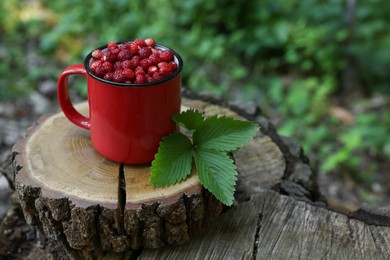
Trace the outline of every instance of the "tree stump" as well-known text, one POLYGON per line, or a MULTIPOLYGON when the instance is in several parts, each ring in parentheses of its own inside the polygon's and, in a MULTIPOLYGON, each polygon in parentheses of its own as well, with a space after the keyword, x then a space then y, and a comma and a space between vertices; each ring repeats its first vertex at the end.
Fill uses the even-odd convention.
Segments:
MULTIPOLYGON (((129 249, 150 248, 158 248, 165 244, 179 245, 188 241, 192 235, 202 233, 209 223, 223 211, 223 205, 200 185, 195 168, 187 180, 166 188, 154 188, 149 183, 150 165, 133 166, 114 163, 100 156, 93 148, 90 142, 89 132, 74 125, 67 120, 61 112, 43 117, 29 129, 26 138, 16 143, 13 149, 14 155, 15 185, 27 224, 41 226, 46 235, 62 242, 70 254, 76 257, 98 258, 109 252, 123 252, 129 249)), ((283 155, 269 137, 259 133, 237 156, 236 160, 239 171, 253 172, 259 182, 268 182, 271 187, 284 172, 285 166, 283 155), (256 174, 258 170, 269 173, 263 176, 256 174)), ((229 109, 198 100, 183 99, 183 105, 201 110, 206 116, 218 114, 236 117, 241 116, 229 109)), ((88 106, 86 102, 76 106, 81 113, 88 114, 88 106)))
MULTIPOLYGON (((351 213, 340 213, 328 208, 324 199, 318 191, 314 173, 310 169, 309 162, 300 146, 291 139, 279 136, 271 123, 253 106, 243 107, 224 103, 217 99, 185 93, 184 105, 203 111, 206 116, 218 114, 245 118, 260 123, 261 132, 233 156, 239 173, 234 206, 226 211, 216 199, 200 187, 194 171, 187 181, 166 189, 154 189, 148 185, 148 173, 140 166, 136 167, 112 163, 98 155, 90 145, 88 132, 73 125, 61 114, 46 116, 30 129, 26 138, 13 147, 13 182, 19 195, 19 199, 28 223, 42 227, 46 235, 62 242, 71 258, 80 259, 298 259, 390 259, 390 213, 370 208, 363 208, 351 213)), ((85 110, 86 105, 82 104, 78 109, 85 110)))

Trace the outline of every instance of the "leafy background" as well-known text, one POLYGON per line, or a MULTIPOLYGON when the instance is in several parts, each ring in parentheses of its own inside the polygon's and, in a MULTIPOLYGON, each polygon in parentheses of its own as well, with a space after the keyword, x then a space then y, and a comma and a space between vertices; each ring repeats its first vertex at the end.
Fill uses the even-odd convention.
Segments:
MULTIPOLYGON (((176 0, 165 1, 159 0, 130 1, 122 0, 93 1, 59 0, 8 0, 0 2, 0 102, 22 104, 33 93, 39 90, 42 82, 54 82, 64 67, 73 63, 81 63, 85 55, 94 48, 108 42, 150 37, 177 50, 185 61, 183 84, 194 91, 211 93, 224 99, 257 104, 277 127, 280 134, 293 137, 303 146, 324 187, 334 187, 324 191, 327 195, 351 200, 357 203, 365 202, 375 205, 389 204, 390 184, 389 160, 390 154, 390 116, 389 101, 390 87, 390 30, 389 23, 390 1, 370 0, 319 0, 305 1, 259 0, 236 1, 176 0), (347 199, 344 191, 350 191, 347 199)), ((83 79, 74 78, 75 96, 85 97, 86 92, 83 79)))

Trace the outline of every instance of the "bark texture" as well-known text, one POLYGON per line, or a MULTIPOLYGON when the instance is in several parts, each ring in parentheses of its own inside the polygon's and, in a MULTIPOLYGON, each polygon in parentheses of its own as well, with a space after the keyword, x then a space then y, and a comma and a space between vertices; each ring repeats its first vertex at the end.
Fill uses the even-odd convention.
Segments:
MULTIPOLYGON (((315 176, 301 147, 290 138, 280 136, 270 122, 261 115, 261 111, 253 106, 227 104, 217 99, 184 92, 183 105, 201 110, 207 117, 216 114, 248 119, 260 123, 261 132, 233 156, 239 173, 233 207, 227 210, 209 193, 201 188, 195 172, 184 182, 169 188, 157 190, 147 185, 149 176, 142 167, 115 164, 99 156, 90 145, 88 132, 74 126, 61 114, 51 115, 41 119, 29 132, 27 137, 14 146, 12 158, 14 175, 7 174, 9 180, 16 188, 25 217, 29 224, 40 226, 47 236, 62 242, 71 258, 76 259, 320 259, 390 259, 390 216, 384 212, 369 208, 363 208, 349 214, 335 212, 328 208, 317 187, 315 176)), ((86 103, 77 108, 86 112, 86 103)))
MULTIPOLYGON (((149 185, 149 166, 133 166, 114 163, 100 156, 91 145, 88 131, 73 125, 60 113, 43 117, 29 129, 27 137, 16 144, 13 149, 13 165, 16 188, 27 224, 40 226, 48 237, 62 242, 72 257, 79 258, 100 258, 109 252, 119 253, 142 248, 159 248, 166 244, 181 245, 189 241, 192 236, 204 233, 208 225, 225 210, 222 204, 212 195, 201 187, 195 169, 187 180, 167 188, 155 188, 149 185)), ((239 172, 245 172, 238 184, 237 201, 260 188, 270 188, 278 184, 281 177, 285 174, 286 162, 283 154, 270 136, 261 132, 235 155, 235 160, 239 172)), ((195 108, 203 112, 207 116, 218 114, 241 118, 246 116, 230 108, 196 99, 183 99, 183 106, 195 108)), ((87 104, 83 103, 76 108, 84 114, 88 114, 87 104)))

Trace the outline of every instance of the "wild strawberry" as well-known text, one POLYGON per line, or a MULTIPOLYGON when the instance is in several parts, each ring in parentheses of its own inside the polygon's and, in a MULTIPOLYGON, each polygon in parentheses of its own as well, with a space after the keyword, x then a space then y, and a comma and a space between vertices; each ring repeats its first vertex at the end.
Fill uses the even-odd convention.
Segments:
POLYGON ((122 50, 126 49, 129 50, 130 50, 130 45, 131 45, 128 41, 127 43, 123 43, 122 46, 121 44, 119 48, 122 50))
POLYGON ((162 66, 159 68, 159 72, 161 72, 165 77, 170 75, 172 71, 171 69, 171 65, 168 63, 166 63, 166 64, 162 66))
POLYGON ((140 61, 140 66, 145 70, 143 71, 147 71, 150 66, 152 65, 150 60, 147 58, 144 59, 140 61))
POLYGON ((145 74, 146 80, 148 82, 153 82, 154 81, 153 77, 148 75, 149 74, 145 74))
POLYGON ((157 64, 158 68, 162 68, 161 67, 169 65, 169 63, 164 61, 162 62, 160 62, 157 64))
POLYGON ((96 49, 90 54, 92 55, 90 68, 93 73, 99 77, 116 82, 135 83, 140 84, 146 82, 151 82, 161 80, 170 75, 176 70, 178 66, 174 61, 174 53, 171 49, 163 50, 155 48, 156 44, 153 38, 148 38, 145 40, 138 38, 132 42, 128 42, 120 45, 114 42, 110 42, 105 50, 96 49))
POLYGON ((157 51, 156 53, 152 53, 149 57, 149 58, 151 61, 153 65, 157 65, 161 60, 159 55, 157 51))
POLYGON ((144 47, 140 49, 139 52, 140 58, 143 59, 148 58, 152 53, 151 49, 147 47, 144 47))
POLYGON ((163 79, 165 77, 163 73, 159 72, 155 72, 152 77, 155 81, 163 79))
POLYGON ((91 56, 95 59, 97 60, 102 58, 103 56, 103 54, 101 50, 100 49, 96 49, 92 52, 91 56))
POLYGON ((138 66, 135 70, 135 74, 138 75, 140 74, 145 75, 145 73, 142 67, 138 66))
POLYGON ((122 71, 123 77, 124 75, 125 80, 129 80, 131 81, 135 79, 135 75, 133 71, 130 69, 125 69, 122 71))
POLYGON ((113 70, 123 69, 122 68, 122 63, 120 61, 116 61, 113 65, 113 70))
POLYGON ((177 63, 176 63, 173 61, 172 60, 169 64, 171 65, 171 70, 172 72, 176 71, 176 70, 178 67, 177 63))
POLYGON ((124 75, 123 75, 121 70, 118 70, 114 71, 113 75, 113 79, 111 79, 115 82, 123 82, 125 78, 124 79, 124 75))
POLYGON ((139 38, 135 39, 133 42, 134 44, 139 46, 140 47, 146 47, 147 46, 144 40, 143 40, 139 38))
POLYGON ((135 83, 137 84, 141 84, 146 82, 146 79, 145 75, 139 74, 137 76, 136 74, 135 83))
POLYGON ((121 62, 121 68, 124 69, 130 69, 131 67, 131 60, 125 60, 121 62))
POLYGON ((137 56, 133 56, 133 58, 131 60, 131 64, 130 68, 134 70, 135 69, 140 65, 141 60, 140 56, 136 55, 137 56))
POLYGON ((106 74, 107 73, 113 71, 113 65, 109 62, 103 62, 101 66, 103 68, 106 74))
POLYGON ((159 71, 158 67, 154 66, 150 66, 148 69, 147 73, 151 76, 154 76, 152 75, 156 72, 160 72, 159 71))
POLYGON ((119 48, 115 48, 117 49, 113 49, 109 51, 111 52, 117 56, 118 54, 121 50, 119 48))
POLYGON ((102 65, 102 61, 101 60, 97 60, 93 62, 90 66, 90 70, 93 72, 95 72, 97 67, 100 67, 102 65))
POLYGON ((113 79, 114 72, 113 74, 113 72, 109 72, 105 74, 103 78, 109 81, 112 81, 113 79))
POLYGON ((110 42, 109 44, 108 42, 107 49, 111 50, 112 49, 116 49, 118 46, 116 42, 110 42))
POLYGON ((124 49, 120 51, 117 56, 118 60, 122 61, 126 60, 130 60, 132 57, 131 52, 129 50, 125 49, 124 49))
POLYGON ((113 63, 115 62, 117 58, 115 52, 110 51, 106 51, 108 52, 104 53, 103 60, 105 61, 109 61, 107 62, 113 63))
POLYGON ((103 77, 106 73, 107 72, 102 66, 98 66, 97 68, 96 66, 95 72, 94 72, 96 76, 101 77, 103 77))
POLYGON ((174 53, 170 50, 164 50, 166 51, 162 51, 160 54, 160 57, 162 61, 169 62, 173 60, 174 58, 174 53))
POLYGON ((131 43, 129 48, 130 52, 134 55, 138 55, 139 53, 139 46, 133 43, 131 43))
POLYGON ((155 40, 151 38, 148 38, 144 40, 147 46, 154 48, 156 43, 155 44, 155 40))

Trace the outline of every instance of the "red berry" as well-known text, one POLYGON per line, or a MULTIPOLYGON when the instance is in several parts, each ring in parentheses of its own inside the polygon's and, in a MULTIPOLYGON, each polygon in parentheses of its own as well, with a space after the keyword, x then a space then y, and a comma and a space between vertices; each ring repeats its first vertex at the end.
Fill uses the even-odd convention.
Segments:
POLYGON ((130 52, 134 55, 138 55, 139 53, 139 46, 133 43, 131 44, 130 45, 130 49, 129 47, 130 52))
POLYGON ((144 40, 147 46, 154 48, 156 43, 155 44, 155 40, 151 38, 148 38, 144 40))
POLYGON ((146 82, 146 78, 145 75, 139 74, 137 75, 136 76, 135 83, 137 84, 141 84, 146 82))
POLYGON ((92 58, 90 68, 93 73, 99 77, 116 82, 135 83, 140 84, 146 82, 151 82, 161 80, 170 75, 176 70, 178 66, 174 61, 174 53, 171 49, 162 50, 155 47, 157 42, 152 38, 148 38, 145 40, 138 38, 131 42, 127 42, 119 45, 115 42, 108 43, 106 50, 95 49, 91 54, 92 58))
POLYGON ((116 61, 117 57, 115 53, 116 52, 109 51, 105 53, 104 52, 103 60, 106 61, 111 62, 109 63, 114 63, 116 61))
POLYGON ((113 71, 113 67, 115 67, 109 62, 103 62, 101 66, 104 70, 106 74, 107 73, 113 71))
POLYGON ((103 78, 107 80, 112 81, 113 79, 114 72, 113 74, 113 72, 109 72, 105 74, 103 78))
POLYGON ((138 66, 135 70, 135 74, 137 75, 140 74, 145 75, 145 73, 142 67, 138 66))
POLYGON ((140 47, 146 47, 147 46, 144 40, 143 40, 139 38, 135 39, 133 42, 134 44, 139 46, 140 47))
POLYGON ((159 72, 155 72, 152 77, 153 77, 153 81, 154 79, 155 81, 163 79, 164 77, 163 73, 159 72))
POLYGON ((134 56, 131 60, 131 64, 130 68, 134 70, 135 69, 140 65, 141 59, 137 54, 136 56, 134 56))
POLYGON ((177 63, 176 63, 173 61, 169 63, 171 66, 171 70, 172 72, 176 71, 176 70, 178 67, 177 63))
POLYGON ((124 75, 123 75, 121 70, 117 70, 115 71, 114 71, 113 75, 113 79, 111 79, 115 82, 123 82, 125 79, 124 75))
POLYGON ((152 53, 149 57, 149 58, 151 61, 153 65, 157 65, 161 60, 159 55, 157 51, 156 53, 152 53))
POLYGON ((139 61, 138 63, 131 60, 130 63, 130 64, 129 68, 133 70, 135 70, 139 65, 139 61))
POLYGON ((131 60, 124 60, 126 61, 122 61, 121 64, 121 68, 124 69, 130 69, 131 67, 131 60))
POLYGON ((147 71, 150 76, 154 76, 152 75, 156 72, 160 72, 159 71, 158 67, 154 66, 150 66, 148 69, 148 71, 147 71))
POLYGON ((120 51, 117 56, 118 60, 122 61, 126 60, 130 60, 132 57, 131 52, 129 50, 125 49, 124 49, 120 51))
POLYGON ((100 49, 96 49, 92 52, 91 56, 95 59, 97 60, 102 58, 103 56, 103 54, 101 50, 100 49))
POLYGON ((96 76, 101 77, 103 77, 106 73, 107 72, 102 66, 98 66, 97 68, 96 66, 95 72, 94 72, 96 76))
POLYGON ((167 63, 167 64, 161 67, 160 66, 159 72, 161 72, 164 76, 165 74, 165 77, 170 75, 171 73, 171 67, 169 63, 167 63))
POLYGON ((160 57, 162 61, 168 62, 172 61, 174 57, 174 53, 170 50, 164 50, 166 51, 162 51, 160 54, 160 57))
POLYGON ((121 50, 122 49, 117 48, 115 49, 110 50, 111 52, 117 56, 118 54, 121 50))
POLYGON ((95 72, 97 67, 100 67, 102 63, 102 62, 101 60, 97 60, 93 62, 90 66, 90 70, 93 72, 95 72))
POLYGON ((145 70, 143 71, 147 71, 150 66, 152 65, 150 60, 147 58, 144 59, 140 61, 140 66, 145 70))
POLYGON ((152 53, 151 49, 147 47, 144 47, 140 49, 139 52, 140 58, 143 59, 148 58, 152 53))
POLYGON ((122 46, 121 44, 119 48, 123 50, 124 49, 130 50, 130 47, 131 43, 127 43, 129 42, 125 43, 122 44, 122 46))
POLYGON ((123 77, 124 75, 125 80, 130 80, 130 81, 135 79, 135 75, 133 71, 130 69, 125 69, 122 71, 123 77))
POLYGON ((112 49, 116 49, 118 46, 116 42, 110 42, 109 44, 108 42, 107 49, 111 50, 112 49))
POLYGON ((113 69, 116 70, 123 68, 122 67, 122 63, 120 61, 116 61, 113 65, 113 69))
POLYGON ((154 81, 153 77, 152 77, 147 74, 145 74, 146 80, 148 82, 153 82, 154 81))
POLYGON ((160 68, 164 66, 168 66, 170 64, 168 62, 162 61, 164 62, 160 62, 157 64, 158 68, 160 68))

